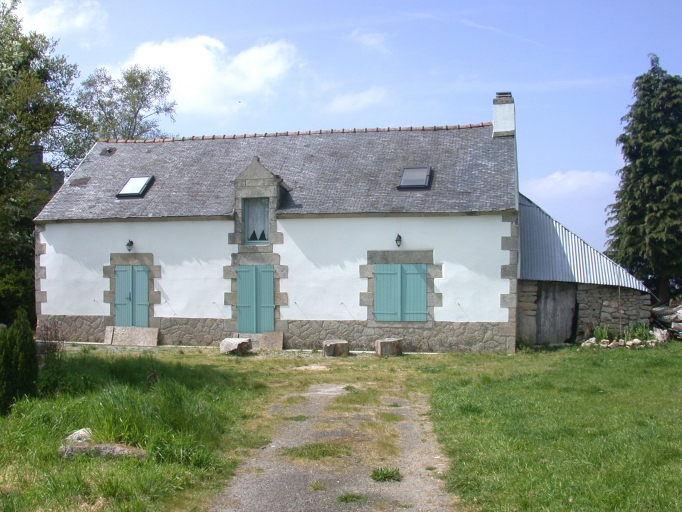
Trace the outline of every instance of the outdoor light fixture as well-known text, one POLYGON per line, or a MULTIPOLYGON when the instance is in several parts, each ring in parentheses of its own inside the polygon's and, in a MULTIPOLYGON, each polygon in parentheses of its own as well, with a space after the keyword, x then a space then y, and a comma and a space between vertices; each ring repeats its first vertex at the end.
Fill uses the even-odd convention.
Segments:
POLYGON ((126 245, 126 247, 129 253, 132 249, 134 244, 132 240, 129 240, 126 245))
POLYGON ((400 234, 398 234, 395 240, 397 246, 400 247, 402 242, 402 238, 400 234))

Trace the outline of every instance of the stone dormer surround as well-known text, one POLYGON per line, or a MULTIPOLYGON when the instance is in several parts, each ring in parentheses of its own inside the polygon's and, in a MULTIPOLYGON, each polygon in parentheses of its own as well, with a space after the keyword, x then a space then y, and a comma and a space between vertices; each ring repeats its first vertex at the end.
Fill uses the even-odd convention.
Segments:
POLYGON ((237 282, 236 267, 242 265, 273 265, 274 269, 275 313, 275 331, 286 331, 286 322, 280 319, 280 306, 288 305, 287 292, 280 292, 280 279, 288 278, 288 267, 280 264, 280 255, 274 251, 274 246, 283 243, 283 233, 277 231, 277 219, 276 215, 281 189, 286 187, 281 178, 273 174, 261 164, 259 157, 254 156, 249 166, 233 181, 234 187, 234 232, 228 234, 228 243, 238 245, 238 252, 231 255, 231 265, 223 267, 223 278, 231 280, 231 291, 224 294, 224 304, 232 306, 232 319, 227 321, 230 329, 236 332, 238 315, 237 304, 237 282), (244 226, 243 201, 247 198, 269 198, 269 239, 267 244, 244 244, 244 226))

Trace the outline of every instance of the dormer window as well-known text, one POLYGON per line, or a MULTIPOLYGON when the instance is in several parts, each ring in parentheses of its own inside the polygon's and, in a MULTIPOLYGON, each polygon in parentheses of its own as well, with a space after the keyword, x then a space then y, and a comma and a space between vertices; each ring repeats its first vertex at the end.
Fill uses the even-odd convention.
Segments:
POLYGON ((154 176, 144 176, 140 177, 130 177, 126 183, 116 196, 118 198, 139 197, 143 197, 151 186, 154 181, 154 176))
POLYGON ((430 167, 415 167, 413 168, 404 168, 401 174, 400 183, 397 189, 410 189, 429 188, 432 173, 430 167))
POLYGON ((269 198, 248 198, 243 200, 244 224, 244 244, 266 244, 269 240, 269 198))

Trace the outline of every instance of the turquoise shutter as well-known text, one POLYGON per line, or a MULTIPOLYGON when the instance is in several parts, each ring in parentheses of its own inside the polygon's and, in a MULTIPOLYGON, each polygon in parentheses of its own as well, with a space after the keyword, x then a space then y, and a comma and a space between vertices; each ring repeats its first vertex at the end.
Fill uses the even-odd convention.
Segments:
POLYGON ((269 332, 274 331, 274 268, 272 265, 256 266, 257 278, 256 276, 257 288, 257 304, 258 308, 257 317, 257 324, 258 332, 269 332))
POLYGON ((133 291, 132 286, 133 282, 132 275, 132 266, 126 265, 124 266, 115 266, 115 320, 116 326, 133 326, 133 291))
POLYGON ((257 332, 256 312, 256 275, 254 266, 237 266, 236 272, 237 276, 237 328, 238 332, 249 333, 253 333, 257 332))
POLYGON ((427 321, 427 270, 425 264, 401 264, 402 278, 402 321, 427 321))
POLYGON ((374 306, 373 313, 375 321, 400 321, 401 292, 400 265, 390 264, 374 264, 374 306))
POLYGON ((148 327, 149 310, 148 289, 148 267, 144 266, 133 266, 133 325, 137 327, 148 327))

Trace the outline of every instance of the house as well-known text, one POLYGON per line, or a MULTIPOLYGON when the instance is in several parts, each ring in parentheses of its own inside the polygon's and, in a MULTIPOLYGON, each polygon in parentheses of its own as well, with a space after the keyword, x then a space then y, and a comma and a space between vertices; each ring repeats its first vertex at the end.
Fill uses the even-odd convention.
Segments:
POLYGON ((36 305, 39 321, 59 321, 68 339, 102 341, 106 325, 158 327, 160 344, 210 344, 240 333, 282 332, 287 348, 318 348, 325 339, 347 339, 353 349, 369 349, 377 338, 402 336, 406 350, 427 351, 516 350, 517 335, 519 259, 519 202, 514 103, 510 93, 499 93, 493 102, 493 123, 448 126, 338 130, 164 139, 140 141, 102 140, 96 143, 71 177, 36 218, 36 305))

